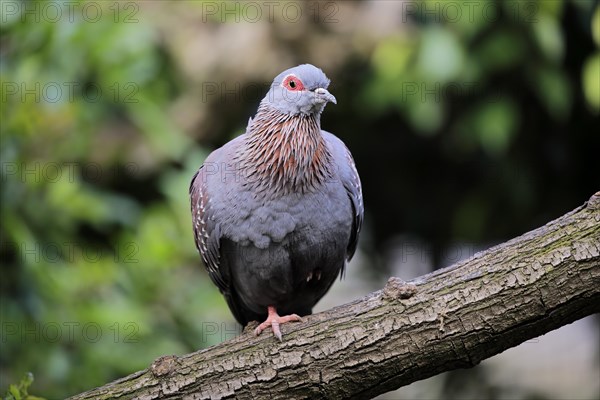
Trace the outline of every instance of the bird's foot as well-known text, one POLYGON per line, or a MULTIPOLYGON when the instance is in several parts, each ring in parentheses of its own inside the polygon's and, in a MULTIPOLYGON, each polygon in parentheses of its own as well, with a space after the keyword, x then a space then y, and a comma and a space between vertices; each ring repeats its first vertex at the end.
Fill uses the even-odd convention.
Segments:
POLYGON ((294 314, 283 316, 279 316, 274 306, 268 306, 268 316, 266 320, 257 327, 254 331, 255 335, 257 336, 264 330, 270 326, 275 336, 282 342, 282 335, 280 329, 280 324, 294 321, 303 322, 302 318, 296 314, 294 314))

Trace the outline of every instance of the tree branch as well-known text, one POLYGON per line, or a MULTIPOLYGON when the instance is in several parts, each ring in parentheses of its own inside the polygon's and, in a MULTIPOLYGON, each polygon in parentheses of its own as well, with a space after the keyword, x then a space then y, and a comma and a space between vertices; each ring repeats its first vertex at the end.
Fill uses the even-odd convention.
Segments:
POLYGON ((247 334, 209 348, 180 357, 173 356, 161 357, 149 368, 90 391, 77 395, 71 399, 140 398, 145 399, 172 398, 195 394, 194 398, 302 398, 313 397, 336 398, 365 398, 374 396, 452 369, 470 367, 493 355, 600 310, 600 191, 584 205, 542 227, 476 255, 469 259, 406 283, 392 277, 385 288, 356 301, 306 318, 305 323, 283 325, 284 342, 280 343, 271 335, 264 334, 258 337, 247 334))

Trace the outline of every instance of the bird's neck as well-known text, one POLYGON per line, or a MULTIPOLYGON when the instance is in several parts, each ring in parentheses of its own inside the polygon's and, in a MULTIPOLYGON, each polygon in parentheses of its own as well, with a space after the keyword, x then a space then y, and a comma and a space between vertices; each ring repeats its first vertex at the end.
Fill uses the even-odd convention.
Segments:
POLYGON ((319 114, 306 114, 293 115, 285 114, 261 102, 255 118, 248 124, 246 142, 242 150, 238 155, 240 164, 244 170, 247 181, 255 186, 260 190, 271 190, 284 193, 313 191, 326 181, 331 175, 332 156, 321 132, 319 114))

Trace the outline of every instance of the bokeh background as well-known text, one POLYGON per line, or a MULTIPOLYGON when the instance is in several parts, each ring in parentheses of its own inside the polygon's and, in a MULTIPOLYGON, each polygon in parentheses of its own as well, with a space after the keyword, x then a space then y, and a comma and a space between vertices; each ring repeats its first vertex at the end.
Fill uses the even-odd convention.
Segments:
MULTIPOLYGON (((343 139, 353 153, 363 182, 366 216, 358 253, 347 275, 318 306, 320 311, 380 288, 390 274, 410 278, 447 265, 541 225, 584 203, 599 188, 600 14, 597 1, 333 1, 311 2, 115 1, 5 1, 0 2, 1 142, 1 314, 0 393, 19 383, 29 370, 36 377, 28 392, 48 398, 62 398, 145 368, 159 355, 188 353, 235 336, 239 331, 217 289, 209 281, 193 243, 187 191, 190 179, 209 152, 242 132, 274 76, 288 67, 307 62, 320 66, 332 80, 330 89, 339 102, 326 108, 321 125, 343 139)), ((448 373, 410 386, 381 398, 440 398, 597 399, 600 395, 597 319, 588 318, 505 352, 473 369, 448 373)))

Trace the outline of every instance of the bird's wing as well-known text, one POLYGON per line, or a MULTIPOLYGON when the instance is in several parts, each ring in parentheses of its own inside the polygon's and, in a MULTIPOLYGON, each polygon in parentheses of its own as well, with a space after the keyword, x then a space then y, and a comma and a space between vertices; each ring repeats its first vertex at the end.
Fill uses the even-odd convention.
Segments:
POLYGON ((352 229, 349 242, 347 248, 346 257, 348 261, 352 258, 356 250, 359 236, 362 227, 364 216, 364 208, 361 182, 356 168, 354 160, 349 150, 341 140, 334 135, 326 131, 322 131, 323 135, 328 142, 334 158, 340 178, 349 198, 352 207, 353 219, 352 229))
POLYGON ((207 270, 211 279, 218 287, 223 294, 229 291, 229 280, 224 277, 220 269, 220 231, 219 226, 211 217, 211 213, 208 196, 205 185, 206 181, 204 165, 203 164, 193 177, 189 187, 195 244, 203 259, 207 270))
POLYGON ((361 183, 355 164, 354 160, 348 148, 344 144, 346 161, 349 167, 349 173, 342 175, 343 184, 351 201, 353 214, 353 222, 351 234, 347 249, 347 260, 349 261, 353 256, 357 247, 358 240, 364 217, 364 208, 361 183))

